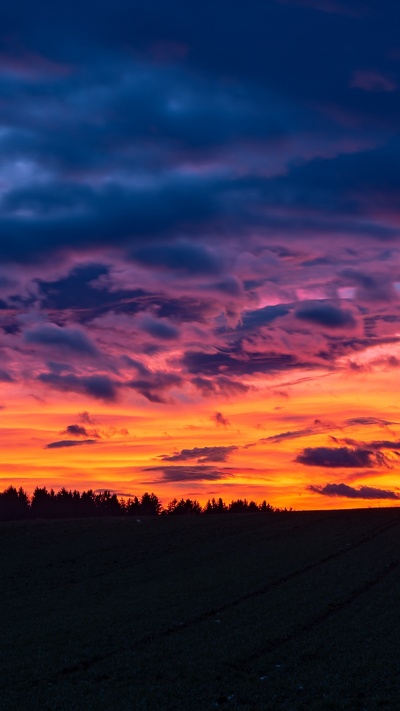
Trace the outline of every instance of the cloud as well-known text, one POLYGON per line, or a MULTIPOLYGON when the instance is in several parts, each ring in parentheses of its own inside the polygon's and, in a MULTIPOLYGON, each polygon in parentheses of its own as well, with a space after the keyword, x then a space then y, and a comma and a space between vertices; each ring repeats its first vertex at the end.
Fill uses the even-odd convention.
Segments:
POLYGON ((205 397, 217 394, 223 394, 227 396, 242 395, 249 391, 249 386, 226 376, 219 375, 211 379, 211 378, 196 377, 191 379, 192 384, 199 390, 204 397, 205 397))
POLYGON ((91 417, 89 412, 85 411, 78 413, 79 420, 84 423, 87 424, 93 425, 97 424, 95 420, 91 417))
POLYGON ((164 461, 176 462, 179 461, 188 461, 192 459, 197 459, 198 463, 219 462, 226 462, 230 454, 239 447, 232 445, 230 446, 197 447, 190 449, 184 449, 171 455, 164 455, 160 458, 164 461))
POLYGON ((0 382, 10 383, 14 382, 14 380, 8 372, 2 369, 0 369, 0 382))
POLYGON ((342 447, 337 448, 323 447, 310 448, 304 449, 295 459, 296 462, 306 465, 333 468, 350 468, 357 467, 368 468, 376 465, 376 456, 371 449, 342 447))
POLYGON ((61 432, 61 434, 65 434, 77 436, 89 437, 87 430, 82 426, 75 424, 71 424, 73 425, 68 425, 65 430, 61 432))
POLYGON ((376 441, 370 442, 368 446, 369 446, 373 449, 381 450, 382 449, 396 450, 400 450, 400 441, 392 441, 385 440, 381 441, 376 441))
POLYGON ((282 441, 308 436, 314 434, 315 430, 311 428, 305 428, 300 430, 292 431, 288 431, 267 437, 258 441, 265 442, 278 443, 282 441))
POLYGON ((214 375, 222 372, 226 375, 237 376, 253 375, 259 373, 273 373, 282 371, 296 367, 304 367, 292 354, 276 352, 256 352, 248 353, 237 351, 233 347, 231 353, 227 352, 220 352, 208 353, 200 351, 187 351, 182 358, 183 365, 189 372, 198 376, 200 373, 204 375, 214 375))
POLYGON ((226 427, 230 425, 230 421, 220 412, 216 412, 212 417, 212 418, 218 426, 219 425, 226 427))
POLYGON ((339 275, 346 285, 350 284, 356 286, 356 291, 355 296, 358 302, 369 303, 385 303, 396 302, 398 298, 391 275, 387 273, 377 274, 371 274, 361 270, 350 267, 346 267, 340 271, 339 275))
POLYGON ((40 382, 45 384, 56 390, 64 392, 74 392, 105 401, 111 402, 117 400, 117 384, 111 380, 108 376, 102 375, 78 376, 73 374, 59 375, 52 373, 41 373, 36 377, 40 382))
POLYGON ((166 402, 166 397, 165 393, 172 388, 179 386, 182 382, 182 377, 174 373, 162 372, 149 372, 148 377, 142 377, 128 381, 125 385, 130 388, 134 389, 145 398, 151 402, 156 403, 162 403, 166 402))
POLYGON ((296 318, 330 328, 353 328, 356 324, 355 319, 349 310, 342 310, 334 306, 327 304, 321 304, 319 303, 314 305, 302 305, 295 313, 296 318))
POLYGON ((392 425, 398 423, 370 416, 359 416, 361 417, 351 418, 346 420, 345 424, 350 426, 355 425, 359 425, 363 426, 376 425, 383 427, 392 425))
MULTIPOLYGON (((366 451, 374 451, 378 464, 383 464, 387 463, 383 454, 378 454, 380 451, 385 449, 390 450, 400 450, 400 441, 380 440, 369 442, 358 442, 350 438, 345 438, 341 441, 345 444, 355 448, 358 452, 363 449, 366 451)), ((336 438, 331 436, 331 439, 337 443, 340 441, 336 438)))
POLYGON ((212 251, 208 248, 186 241, 181 241, 174 244, 155 244, 150 247, 144 246, 136 249, 131 253, 131 257, 138 262, 146 266, 163 270, 167 269, 192 275, 216 274, 220 272, 222 268, 222 263, 221 256, 217 253, 212 251))
POLYGON ((122 362, 129 367, 133 368, 137 371, 140 376, 151 377, 151 372, 142 362, 137 360, 138 359, 133 359, 129 356, 124 354, 121 358, 122 362))
POLYGON ((64 440, 52 442, 46 445, 45 449, 57 449, 61 448, 78 446, 83 445, 90 445, 97 444, 97 441, 93 439, 86 439, 84 440, 64 440))
POLYGON ((308 488, 308 490, 321 495, 333 497, 334 496, 341 497, 365 499, 392 499, 396 500, 400 498, 398 494, 393 491, 365 486, 361 486, 357 489, 342 483, 338 484, 327 484, 323 487, 311 485, 308 488))
POLYGON ((163 480, 169 482, 200 481, 216 481, 228 478, 232 475, 227 472, 216 469, 210 466, 202 465, 184 466, 155 467, 150 467, 143 470, 146 471, 161 471, 163 475, 163 480))
MULTIPOLYGON (((205 410, 199 399, 208 398, 208 428, 227 427, 232 416, 245 427, 258 420, 259 402, 272 413, 279 395, 285 396, 286 425, 275 424, 268 449, 318 431, 298 413, 297 404, 305 392, 308 411, 333 380, 351 375, 346 359, 360 360, 366 390, 375 377, 389 382, 387 368, 399 366, 395 348, 400 326, 399 275, 400 114, 399 65, 394 63, 400 17, 400 3, 377 3, 365 10, 361 32, 356 32, 363 0, 290 0, 281 2, 228 5, 204 0, 195 20, 189 3, 118 3, 113 13, 101 2, 94 11, 84 2, 76 15, 68 3, 60 3, 55 18, 43 0, 23 5, 7 0, 1 13, 0 64, 2 95, 0 141, 0 375, 11 412, 16 401, 50 395, 54 401, 75 401, 76 411, 101 403, 102 439, 116 416, 112 403, 119 399, 126 412, 133 404, 138 417, 159 413, 177 420, 185 410, 190 420, 205 410)), ((359 460, 381 466, 379 443, 345 445, 341 454, 314 454, 299 441, 299 455, 365 471, 359 460)), ((66 430, 65 439, 96 438, 89 419, 64 419, 83 431, 66 430)), ((353 390, 353 406, 362 385, 347 377, 346 396, 353 390)), ((382 424, 354 418, 348 427, 382 424)), ((345 419, 357 411, 341 400, 345 419)), ((396 449, 381 452, 394 461, 396 449)), ((371 402, 367 412, 380 414, 371 402)), ((396 444, 397 435, 382 433, 396 444)))
POLYGON ((391 78, 380 71, 372 70, 355 70, 350 81, 350 86, 370 92, 391 92, 396 91, 398 87, 396 82, 391 78))
POLYGON ((337 14, 352 17, 361 17, 364 13, 364 6, 362 3, 352 2, 337 2, 334 0, 276 0, 281 4, 293 6, 298 6, 311 9, 330 14, 337 14))
POLYGON ((98 356, 98 350, 86 334, 82 331, 72 327, 60 327, 53 324, 43 324, 25 332, 24 337, 25 342, 47 346, 55 346, 61 349, 67 349, 81 355, 98 356))
POLYGON ((285 305, 279 304, 274 306, 266 306, 256 310, 245 312, 243 318, 243 324, 244 328, 258 328, 264 325, 270 324, 278 318, 283 317, 290 313, 290 309, 285 305))
POLYGON ((168 341, 172 341, 177 339, 179 335, 179 330, 174 326, 165 320, 155 319, 149 316, 145 316, 140 322, 140 326, 142 330, 157 339, 168 341))
POLYGON ((135 495, 133 493, 120 491, 116 489, 113 489, 109 487, 105 487, 103 488, 98 488, 94 489, 94 493, 97 494, 102 494, 106 492, 108 492, 113 495, 115 494, 116 496, 126 498, 131 498, 135 495))

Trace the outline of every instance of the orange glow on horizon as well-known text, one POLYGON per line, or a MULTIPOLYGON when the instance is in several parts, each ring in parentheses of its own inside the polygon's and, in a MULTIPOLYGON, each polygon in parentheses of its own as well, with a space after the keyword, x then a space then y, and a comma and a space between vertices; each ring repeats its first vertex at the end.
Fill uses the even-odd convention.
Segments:
POLYGON ((367 442, 389 439, 398 437, 399 425, 381 426, 378 421, 398 422, 400 412, 393 392, 390 372, 376 372, 367 390, 363 390, 363 374, 353 377, 341 372, 318 378, 318 372, 292 379, 283 392, 277 378, 270 379, 269 386, 251 390, 244 398, 220 401, 200 400, 194 403, 188 399, 171 405, 144 403, 140 400, 105 406, 82 401, 80 395, 66 394, 61 405, 56 393, 42 401, 19 393, 0 411, 2 464, 0 489, 10 485, 21 486, 31 494, 35 485, 58 489, 64 486, 77 490, 107 488, 124 495, 140 495, 145 491, 155 491, 165 504, 175 496, 195 498, 204 504, 208 498, 221 496, 227 502, 237 498, 253 499, 259 502, 265 499, 274 506, 301 509, 323 509, 397 505, 396 500, 352 498, 322 495, 308 490, 310 485, 322 488, 331 482, 340 482, 356 488, 363 486, 399 491, 399 457, 388 451, 384 466, 361 468, 336 468, 303 465, 295 459, 305 448, 342 447, 344 438, 367 442), (90 424, 85 425, 88 435, 96 443, 49 449, 48 444, 65 440, 65 427, 77 422, 83 410, 90 411, 90 424), (174 462, 162 460, 182 451, 205 447, 232 447, 225 461, 198 462, 201 456, 174 462), (349 421, 361 416, 377 419, 378 424, 348 425, 349 421), (198 477, 188 480, 186 467, 197 467, 198 477), (221 412, 224 424, 216 421, 215 412, 221 412), (359 388, 354 398, 355 382, 359 388), (267 439, 281 435, 281 439, 267 439))

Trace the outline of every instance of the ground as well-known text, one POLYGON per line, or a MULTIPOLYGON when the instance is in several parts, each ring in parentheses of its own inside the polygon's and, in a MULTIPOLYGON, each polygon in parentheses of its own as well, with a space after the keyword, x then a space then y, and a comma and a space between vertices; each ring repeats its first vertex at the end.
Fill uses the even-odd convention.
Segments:
POLYGON ((2 711, 38 710, 43 711, 129 711, 226 709, 288 711, 400 709, 399 603, 400 599, 400 508, 345 511, 146 518, 16 522, 0 524, 1 601, 0 640, 0 707, 2 711))

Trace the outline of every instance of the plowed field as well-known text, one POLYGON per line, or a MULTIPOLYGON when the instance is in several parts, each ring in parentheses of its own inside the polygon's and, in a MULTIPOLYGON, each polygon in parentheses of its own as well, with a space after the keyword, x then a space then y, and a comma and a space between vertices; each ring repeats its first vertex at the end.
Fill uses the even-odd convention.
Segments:
POLYGON ((400 509, 389 508, 347 511, 159 518, 21 522, 0 525, 0 586, 1 590, 0 647, 0 711, 48 710, 53 711, 129 711, 227 709, 287 711, 400 709, 400 509))

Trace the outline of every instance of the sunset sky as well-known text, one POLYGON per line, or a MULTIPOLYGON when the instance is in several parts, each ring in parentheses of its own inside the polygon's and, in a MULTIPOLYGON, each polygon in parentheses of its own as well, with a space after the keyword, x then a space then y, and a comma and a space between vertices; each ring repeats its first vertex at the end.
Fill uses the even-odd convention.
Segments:
POLYGON ((400 349, 400 4, 392 0, 256 0, 233 2, 170 0, 49 3, 2 0, 0 16, 0 491, 12 483, 31 492, 35 486, 108 489, 125 496, 154 490, 166 504, 173 496, 195 498, 204 503, 209 497, 267 499, 272 505, 308 509, 395 505, 400 502, 400 349))

